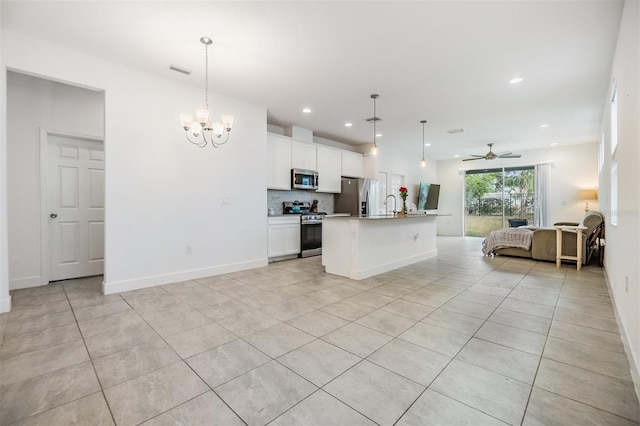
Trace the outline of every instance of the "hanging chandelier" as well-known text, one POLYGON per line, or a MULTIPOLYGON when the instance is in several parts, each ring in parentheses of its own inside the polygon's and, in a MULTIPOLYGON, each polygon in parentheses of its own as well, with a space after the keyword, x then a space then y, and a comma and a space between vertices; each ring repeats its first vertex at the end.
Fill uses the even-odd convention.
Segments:
POLYGON ((188 141, 200 147, 204 147, 209 144, 216 148, 226 143, 229 139, 230 132, 234 122, 234 117, 231 115, 222 115, 220 123, 209 123, 209 117, 208 86, 209 82, 208 73, 208 47, 212 44, 212 40, 208 37, 201 37, 200 42, 205 45, 205 109, 196 109, 195 113, 196 119, 194 122, 192 114, 180 114, 180 120, 188 141), (222 136, 226 133, 226 137, 222 141, 222 136))
POLYGON ((420 162, 420 168, 425 169, 427 165, 427 162, 425 158, 425 140, 424 142, 425 136, 425 124, 428 122, 425 120, 421 120, 420 123, 422 123, 422 158, 420 162))
POLYGON ((376 123, 382 119, 376 116, 376 99, 380 96, 377 94, 373 94, 369 96, 373 99, 373 117, 367 119, 365 120, 369 122, 373 122, 373 145, 371 148, 371 153, 374 157, 378 155, 379 149, 376 143, 377 132, 376 131, 376 123))

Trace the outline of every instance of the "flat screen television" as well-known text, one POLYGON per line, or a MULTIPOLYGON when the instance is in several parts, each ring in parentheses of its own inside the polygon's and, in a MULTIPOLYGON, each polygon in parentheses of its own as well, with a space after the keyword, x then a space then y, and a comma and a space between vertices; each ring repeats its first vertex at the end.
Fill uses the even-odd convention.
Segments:
POLYGON ((417 206, 418 210, 437 210, 438 206, 440 188, 439 184, 420 183, 418 204, 417 206))

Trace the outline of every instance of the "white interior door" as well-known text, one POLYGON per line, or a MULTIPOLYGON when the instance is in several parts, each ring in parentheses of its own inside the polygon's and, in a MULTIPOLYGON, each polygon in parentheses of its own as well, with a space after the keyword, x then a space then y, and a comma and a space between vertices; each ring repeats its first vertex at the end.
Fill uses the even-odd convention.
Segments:
POLYGON ((47 192, 49 223, 49 281, 66 279, 103 274, 104 262, 104 152, 102 143, 93 141, 54 135, 48 135, 48 167, 47 192))

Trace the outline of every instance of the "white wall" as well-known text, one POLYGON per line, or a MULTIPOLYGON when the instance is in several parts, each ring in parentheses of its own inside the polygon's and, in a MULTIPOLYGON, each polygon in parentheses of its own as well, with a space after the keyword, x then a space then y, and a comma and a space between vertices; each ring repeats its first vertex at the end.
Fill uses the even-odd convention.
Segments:
MULTIPOLYGON (((210 96, 213 116, 229 113, 237 117, 230 143, 218 149, 201 149, 187 143, 177 118, 178 113, 190 111, 202 103, 201 89, 151 75, 113 63, 62 48, 3 29, 2 40, 3 67, 60 81, 105 91, 105 161, 106 167, 105 292, 109 293, 254 267, 267 264, 266 183, 266 109, 222 96, 210 96), (185 245, 191 245, 193 254, 185 254, 185 245), (230 205, 221 205, 221 199, 230 199, 230 205)), ((1 142, 2 150, 6 147, 6 136, 1 142)))
POLYGON ((60 132, 104 138, 104 99, 103 92, 85 89, 13 72, 7 72, 7 156, 10 160, 7 165, 9 245, 8 244, 10 289, 22 288, 45 284, 42 280, 40 244, 41 204, 39 141, 39 128, 49 132, 60 132))
MULTIPOLYGON (((438 235, 463 235, 464 219, 463 211, 464 193, 464 169, 472 170, 476 169, 524 166, 550 162, 549 180, 550 184, 548 208, 549 214, 549 224, 561 221, 569 221, 580 222, 584 214, 584 201, 578 200, 578 189, 590 189, 598 187, 598 143, 576 145, 549 147, 537 150, 523 151, 521 159, 498 159, 490 161, 480 160, 472 162, 463 162, 459 160, 438 161, 438 173, 441 183, 439 215, 452 215, 438 218, 438 235)), ((598 210, 598 202, 589 202, 590 210, 598 210)))
MULTIPOLYGON (((426 169, 420 169, 420 161, 422 157, 422 153, 416 145, 416 153, 403 151, 385 145, 380 147, 379 152, 377 157, 366 157, 364 161, 374 161, 373 167, 376 171, 383 171, 392 174, 398 174, 405 175, 406 179, 406 186, 408 190, 407 207, 412 203, 418 205, 419 185, 421 182, 426 183, 440 183, 436 162, 428 160, 426 169)), ((398 200, 398 209, 400 209, 401 201, 398 194, 394 194, 398 200)), ((440 201, 442 201, 442 192, 440 195, 440 201)))
POLYGON ((604 102, 605 109, 603 117, 604 151, 604 163, 600 176, 601 202, 607 218, 606 231, 605 269, 609 286, 626 343, 637 390, 640 383, 638 372, 640 368, 640 265, 640 205, 639 197, 640 189, 640 101, 639 97, 640 89, 640 3, 635 0, 626 0, 611 75, 611 84, 607 98, 604 102), (618 174, 618 226, 610 225, 611 208, 610 197, 611 174, 610 102, 614 80, 617 85, 618 113, 618 144, 617 148, 618 174))
MULTIPOLYGON (((7 209, 7 171, 6 128, 7 121, 6 116, 6 100, 7 96, 6 89, 5 54, 4 49, 0 49, 0 313, 7 312, 11 310, 11 298, 9 294, 8 240, 7 209)), ((5 41, 1 30, 0 33, 0 47, 5 41)), ((2 13, 2 2, 0 2, 0 13, 2 13)))

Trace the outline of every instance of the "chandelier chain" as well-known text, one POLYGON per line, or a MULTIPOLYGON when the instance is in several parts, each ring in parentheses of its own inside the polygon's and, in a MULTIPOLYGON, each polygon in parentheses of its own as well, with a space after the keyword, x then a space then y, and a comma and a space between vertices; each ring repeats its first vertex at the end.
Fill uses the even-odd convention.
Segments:
POLYGON ((209 62, 208 49, 209 45, 205 43, 205 99, 206 109, 209 110, 208 96, 208 92, 209 76, 208 77, 209 62))

